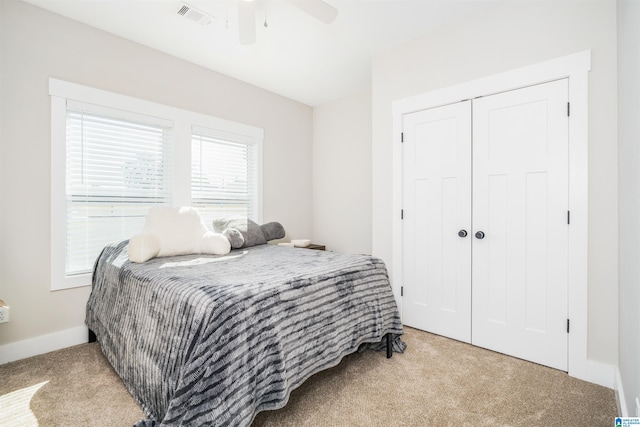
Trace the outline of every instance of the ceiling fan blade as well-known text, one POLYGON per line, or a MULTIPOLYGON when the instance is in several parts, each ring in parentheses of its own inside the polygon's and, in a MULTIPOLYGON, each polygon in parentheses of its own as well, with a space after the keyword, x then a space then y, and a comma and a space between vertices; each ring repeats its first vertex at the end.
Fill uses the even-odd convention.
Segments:
POLYGON ((332 23, 336 18, 338 14, 338 10, 336 8, 321 0, 288 0, 288 2, 297 7, 308 14, 321 21, 328 24, 332 23))
POLYGON ((255 43, 256 39, 256 23, 255 2, 244 0, 238 0, 238 23, 239 39, 240 43, 246 45, 255 43))

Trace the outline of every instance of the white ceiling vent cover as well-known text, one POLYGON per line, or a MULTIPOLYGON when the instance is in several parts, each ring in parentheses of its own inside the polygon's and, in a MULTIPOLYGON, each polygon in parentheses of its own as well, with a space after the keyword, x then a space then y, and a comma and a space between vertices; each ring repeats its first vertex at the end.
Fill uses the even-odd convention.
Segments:
POLYGON ((206 26, 211 24, 215 18, 214 17, 183 2, 181 2, 177 10, 177 14, 185 17, 201 25, 206 26))

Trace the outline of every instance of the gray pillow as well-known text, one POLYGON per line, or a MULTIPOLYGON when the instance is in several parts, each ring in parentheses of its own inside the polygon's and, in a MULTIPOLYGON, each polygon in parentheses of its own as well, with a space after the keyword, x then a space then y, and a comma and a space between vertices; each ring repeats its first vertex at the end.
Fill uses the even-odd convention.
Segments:
POLYGON ((267 241, 284 238, 286 233, 282 225, 278 222, 270 222, 262 225, 261 227, 265 237, 267 241))
POLYGON ((228 217, 226 218, 218 218, 213 221, 213 227, 216 232, 225 235, 230 241, 232 248, 236 249, 241 248, 250 247, 268 243, 260 225, 249 219, 244 217, 228 217), (244 241, 241 246, 235 247, 234 242, 237 246, 240 240, 238 237, 236 232, 230 229, 234 229, 241 234, 244 241))
POLYGON ((234 228, 226 228, 221 234, 226 237, 229 241, 232 249, 237 249, 243 246, 245 242, 244 237, 238 229, 234 228))

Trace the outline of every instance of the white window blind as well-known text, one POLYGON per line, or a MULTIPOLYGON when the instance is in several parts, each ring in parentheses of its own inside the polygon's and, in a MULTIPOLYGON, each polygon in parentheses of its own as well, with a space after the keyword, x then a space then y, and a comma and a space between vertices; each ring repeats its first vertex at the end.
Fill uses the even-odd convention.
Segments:
POLYGON ((198 208, 207 226, 211 227, 212 220, 217 217, 236 215, 258 220, 258 145, 250 141, 243 141, 241 137, 234 138, 208 129, 193 126, 192 130, 191 195, 193 206, 198 208))
POLYGON ((65 275, 71 276, 90 272, 97 257, 106 244, 126 239, 140 232, 143 227, 148 208, 154 205, 171 205, 171 145, 172 125, 169 121, 121 111, 69 102, 67 106, 66 135, 66 207, 65 275))

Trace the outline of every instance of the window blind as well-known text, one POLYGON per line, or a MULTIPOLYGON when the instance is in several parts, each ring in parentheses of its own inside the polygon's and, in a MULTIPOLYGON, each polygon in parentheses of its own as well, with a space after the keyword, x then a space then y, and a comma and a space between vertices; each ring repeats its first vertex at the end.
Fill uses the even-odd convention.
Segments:
POLYGON ((230 216, 242 216, 257 220, 258 212, 258 150, 256 144, 234 140, 207 129, 196 127, 192 127, 192 162, 191 185, 192 205, 198 208, 207 226, 211 228, 212 220, 217 217, 230 216))
POLYGON ((65 275, 70 276, 90 272, 97 257, 106 244, 128 238, 142 230, 149 206, 157 205, 171 205, 171 142, 172 126, 170 122, 155 118, 129 114, 115 110, 105 114, 102 107, 98 113, 68 103, 66 126, 66 238, 65 275))

